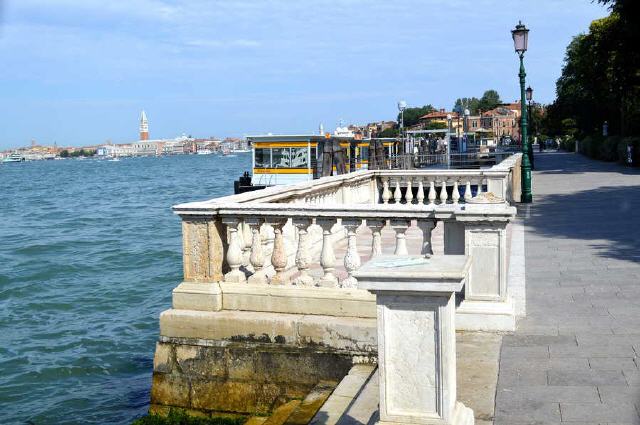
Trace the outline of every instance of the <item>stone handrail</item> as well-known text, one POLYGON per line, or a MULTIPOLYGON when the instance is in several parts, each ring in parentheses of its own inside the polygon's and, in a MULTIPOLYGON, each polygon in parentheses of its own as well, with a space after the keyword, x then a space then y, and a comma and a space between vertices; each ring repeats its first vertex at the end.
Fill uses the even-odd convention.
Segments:
POLYGON ((174 210, 185 210, 191 208, 211 207, 232 203, 309 203, 314 204, 323 203, 385 203, 381 197, 385 180, 391 185, 406 188, 409 181, 417 191, 415 196, 405 199, 406 189, 399 201, 395 196, 394 186, 389 187, 393 194, 387 201, 396 202, 418 202, 419 198, 429 200, 430 182, 434 183, 437 203, 443 200, 441 190, 443 181, 448 188, 446 201, 457 203, 467 201, 472 194, 470 185, 480 192, 485 189, 508 202, 519 201, 519 189, 515 190, 514 180, 517 176, 519 184, 519 162, 522 154, 514 154, 488 170, 445 170, 425 169, 403 170, 363 170, 343 175, 326 177, 312 181, 289 185, 269 187, 261 190, 217 198, 211 200, 177 205, 174 210), (461 196, 454 196, 454 187, 463 192, 461 196), (424 187, 423 191, 419 190, 421 182, 424 187), (423 198, 417 195, 425 193, 423 198))
POLYGON ((357 232, 365 226, 371 230, 371 257, 382 254, 382 229, 388 225, 395 231, 394 254, 407 255, 406 231, 415 222, 422 232, 421 251, 412 254, 429 255, 433 253, 431 233, 439 221, 444 223, 445 255, 449 245, 449 253, 469 253, 485 242, 499 248, 490 286, 491 296, 496 299, 506 297, 506 259, 505 226, 517 211, 509 205, 512 200, 512 177, 518 158, 514 156, 489 170, 367 170, 298 184, 272 188, 200 202, 177 205, 172 209, 183 218, 183 244, 184 280, 188 282, 217 282, 355 288, 357 283, 353 275, 362 262, 357 249, 357 232), (335 243, 346 238, 346 251, 343 261, 347 277, 340 281, 335 273, 336 266, 335 243), (313 277, 312 269, 323 275, 313 277), (494 196, 482 194, 488 191, 494 196))
POLYGON ((351 274, 361 265, 357 250, 356 232, 363 225, 369 228, 372 234, 371 247, 372 256, 382 253, 381 229, 389 223, 396 233, 394 253, 398 255, 408 255, 405 234, 414 219, 423 233, 423 240, 420 254, 432 254, 431 233, 437 221, 452 222, 507 222, 515 213, 515 209, 505 203, 493 204, 447 204, 435 205, 413 204, 380 204, 373 208, 367 204, 328 204, 324 205, 265 203, 231 203, 222 205, 200 205, 176 206, 175 211, 183 217, 184 275, 186 281, 222 281, 240 283, 291 284, 354 288, 356 283, 351 274), (349 276, 340 283, 334 273, 336 262, 333 246, 346 232, 347 244, 344 266, 349 276), (307 271, 314 260, 311 245, 321 246, 317 263, 323 268, 323 277, 315 283, 307 271))

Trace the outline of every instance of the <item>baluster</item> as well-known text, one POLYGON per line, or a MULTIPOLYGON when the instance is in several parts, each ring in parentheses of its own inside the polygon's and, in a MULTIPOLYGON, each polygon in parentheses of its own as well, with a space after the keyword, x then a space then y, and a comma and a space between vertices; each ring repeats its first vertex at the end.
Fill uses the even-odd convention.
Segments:
POLYGON ((412 204, 413 199, 412 186, 413 179, 410 176, 407 180, 407 187, 405 195, 405 199, 407 204, 412 204))
POLYGON ((453 204, 458 204, 459 202, 460 196, 457 178, 454 182, 454 183, 452 191, 452 198, 453 204))
POLYGON ((362 224, 362 220, 358 219, 343 219, 342 224, 347 230, 348 245, 346 253, 344 257, 344 264, 345 268, 348 273, 348 277, 343 280, 340 284, 341 287, 346 288, 357 288, 357 279, 351 274, 361 266, 361 260, 357 250, 356 231, 358 227, 362 224))
POLYGON ((465 188, 464 198, 465 202, 466 202, 472 199, 471 186, 471 184, 470 180, 467 180, 465 188))
POLYGON ((243 256, 240 240, 240 236, 238 233, 240 221, 236 218, 226 217, 221 221, 227 225, 229 238, 228 242, 227 257, 226 259, 231 271, 225 274, 225 282, 242 283, 246 282, 246 277, 244 273, 239 270, 242 265, 243 256))
POLYGON ((481 177, 478 182, 477 187, 477 191, 476 196, 480 195, 482 193, 483 189, 483 181, 482 177, 481 177))
POLYGON ((386 176, 382 178, 383 187, 382 196, 382 200, 383 204, 388 204, 391 197, 391 194, 389 188, 389 180, 386 176))
POLYGON ((418 178, 418 186, 416 199, 418 204, 422 205, 424 202, 425 197, 423 185, 423 180, 422 178, 418 178))
POLYGON ((435 183, 433 180, 429 182, 430 186, 429 187, 429 191, 428 195, 429 205, 434 205, 436 197, 435 183))
POLYGON ((402 195, 400 187, 400 179, 398 178, 395 183, 394 199, 396 204, 400 203, 402 199, 402 195))
POLYGON ((284 242, 283 231, 283 227, 286 223, 286 219, 282 219, 278 220, 274 220, 271 224, 273 228, 275 237, 274 238, 273 250, 271 257, 271 263, 277 273, 271 278, 270 283, 273 285, 284 285, 289 283, 288 277, 284 274, 287 264, 287 256, 284 242))
POLYGON ((292 220, 292 224, 298 229, 298 246, 295 259, 295 262, 300 274, 294 281, 295 285, 309 286, 314 284, 313 278, 308 273, 309 265, 312 261, 310 251, 308 233, 308 228, 311 224, 311 219, 305 218, 297 218, 292 220))
POLYGON ((261 228, 262 239, 263 243, 263 250, 265 257, 265 265, 270 267, 271 263, 271 256, 273 248, 274 237, 274 233, 273 229, 270 224, 265 222, 261 228))
POLYGON ((323 242, 320 260, 320 263, 324 271, 324 275, 318 283, 319 286, 330 287, 336 287, 338 284, 338 280, 334 274, 336 260, 332 244, 331 235, 331 229, 335 223, 335 219, 317 219, 317 224, 320 225, 323 231, 323 242))
POLYGON ((245 221, 251 229, 252 233, 252 242, 251 247, 250 262, 254 272, 248 279, 248 283, 253 284, 264 284, 268 283, 264 268, 265 260, 262 237, 260 230, 262 220, 258 218, 247 218, 245 221))
POLYGON ((422 230, 423 235, 423 239, 421 251, 421 254, 426 257, 430 257, 433 253, 432 238, 432 231, 435 226, 435 222, 432 220, 418 220, 417 223, 418 227, 422 230))
POLYGON ((447 192, 446 179, 443 179, 441 186, 441 190, 439 198, 441 202, 441 204, 446 204, 447 202, 448 195, 447 192))
POLYGON ((382 254, 382 249, 381 230, 386 224, 385 220, 367 219, 366 224, 372 231, 372 235, 371 258, 382 254))
POLYGON ((394 229, 396 233, 396 245, 394 253, 396 255, 408 255, 408 252, 406 244, 406 232, 410 225, 410 220, 402 219, 391 219, 391 225, 394 229))
POLYGON ((251 229, 248 223, 247 224, 247 219, 244 219, 241 225, 242 233, 241 237, 243 244, 243 264, 249 272, 253 272, 253 269, 250 260, 252 240, 252 234, 251 229))

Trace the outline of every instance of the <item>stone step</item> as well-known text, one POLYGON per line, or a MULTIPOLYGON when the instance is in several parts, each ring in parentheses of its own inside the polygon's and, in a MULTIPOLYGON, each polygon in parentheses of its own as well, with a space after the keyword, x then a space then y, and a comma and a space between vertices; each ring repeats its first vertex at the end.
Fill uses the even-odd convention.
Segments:
POLYGON ((340 383, 319 410, 310 422, 311 425, 334 425, 338 423, 352 406, 353 402, 361 393, 363 389, 370 380, 376 369, 376 365, 356 365, 351 368, 348 375, 344 377, 340 383))
POLYGON ((272 415, 265 420, 261 425, 283 425, 287 420, 295 409, 301 404, 301 400, 293 400, 284 404, 273 411, 272 415))
POLYGON ((338 420, 337 425, 372 425, 378 422, 379 418, 379 389, 378 372, 375 370, 357 396, 350 405, 345 413, 338 420))
POLYGON ((294 410, 286 421, 284 425, 307 425, 313 418, 332 393, 336 387, 337 383, 329 381, 320 381, 314 388, 305 398, 298 407, 294 410))

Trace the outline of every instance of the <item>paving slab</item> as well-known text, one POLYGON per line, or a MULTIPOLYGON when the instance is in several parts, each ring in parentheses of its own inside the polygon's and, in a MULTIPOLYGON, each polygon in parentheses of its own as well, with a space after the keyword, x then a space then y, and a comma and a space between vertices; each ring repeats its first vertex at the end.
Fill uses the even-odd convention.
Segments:
POLYGON ((496 401, 495 424, 523 425, 528 424, 640 424, 640 372, 638 368, 640 349, 640 188, 640 170, 592 160, 572 153, 536 153, 536 169, 533 174, 534 203, 518 207, 525 226, 525 248, 528 316, 519 322, 515 335, 503 337, 496 401))

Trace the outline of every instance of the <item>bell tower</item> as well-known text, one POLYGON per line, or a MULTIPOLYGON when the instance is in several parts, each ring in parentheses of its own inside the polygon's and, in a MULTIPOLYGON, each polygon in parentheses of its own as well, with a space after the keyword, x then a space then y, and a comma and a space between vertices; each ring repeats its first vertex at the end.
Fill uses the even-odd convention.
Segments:
POLYGON ((140 118, 140 125, 139 129, 140 135, 140 140, 144 141, 149 139, 149 135, 148 122, 146 114, 144 110, 142 110, 140 118))

